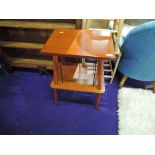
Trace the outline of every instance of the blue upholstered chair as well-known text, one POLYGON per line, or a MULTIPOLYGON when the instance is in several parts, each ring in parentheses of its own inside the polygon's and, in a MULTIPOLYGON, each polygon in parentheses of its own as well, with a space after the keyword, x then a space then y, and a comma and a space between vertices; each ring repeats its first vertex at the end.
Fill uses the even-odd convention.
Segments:
POLYGON ((138 26, 129 32, 129 33, 124 41, 122 46, 121 49, 122 53, 122 57, 119 64, 118 69, 124 76, 119 86, 122 87, 124 84, 128 77, 136 80, 147 81, 151 81, 153 82, 154 90, 155 92, 155 21, 151 21, 138 26))

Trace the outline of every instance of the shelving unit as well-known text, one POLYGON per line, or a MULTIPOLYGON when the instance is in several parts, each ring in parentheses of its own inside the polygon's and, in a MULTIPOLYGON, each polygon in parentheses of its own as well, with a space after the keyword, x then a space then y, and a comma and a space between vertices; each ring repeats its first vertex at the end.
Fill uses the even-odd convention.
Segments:
POLYGON ((82 20, 80 19, 60 19, 58 20, 55 19, 51 20, 0 20, 0 51, 1 56, 3 60, 7 65, 7 67, 11 68, 12 67, 16 67, 33 68, 44 67, 47 69, 52 70, 53 68, 53 64, 51 60, 51 57, 40 55, 40 51, 43 47, 49 36, 52 32, 54 29, 58 28, 77 29, 81 29, 82 25, 82 20), (31 56, 33 53, 33 57, 31 56))

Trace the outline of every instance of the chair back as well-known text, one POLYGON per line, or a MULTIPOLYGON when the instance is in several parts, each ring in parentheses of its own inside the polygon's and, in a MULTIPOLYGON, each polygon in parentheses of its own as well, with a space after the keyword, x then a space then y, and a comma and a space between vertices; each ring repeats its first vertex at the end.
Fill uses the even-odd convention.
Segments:
POLYGON ((121 48, 122 54, 123 52, 122 58, 120 62, 119 67, 120 72, 131 78, 138 80, 147 81, 151 81, 155 80, 155 21, 151 21, 146 23, 145 23, 138 26, 129 32, 129 34, 127 35, 121 48))

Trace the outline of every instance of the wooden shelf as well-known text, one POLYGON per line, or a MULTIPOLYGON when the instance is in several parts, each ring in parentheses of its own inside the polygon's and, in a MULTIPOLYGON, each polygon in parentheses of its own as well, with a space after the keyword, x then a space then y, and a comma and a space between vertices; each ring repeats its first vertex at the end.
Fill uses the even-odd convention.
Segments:
POLYGON ((40 49, 45 45, 43 44, 37 43, 33 43, 21 42, 7 41, 0 41, 0 47, 15 48, 31 49, 40 49))
POLYGON ((38 68, 38 66, 42 66, 45 67, 50 70, 53 70, 53 65, 52 61, 48 60, 42 60, 32 59, 18 58, 10 58, 10 62, 11 66, 16 67, 32 68, 38 68))
POLYGON ((48 29, 63 28, 67 28, 74 29, 76 28, 74 23, 68 23, 52 22, 44 22, 28 21, 18 21, 6 20, 2 21, 4 20, 0 20, 0 27, 4 27, 17 28, 21 28, 36 29, 48 29))
POLYGON ((99 90, 96 86, 84 84, 80 84, 72 82, 63 82, 63 84, 60 80, 58 84, 55 84, 53 80, 50 85, 52 88, 57 89, 63 90, 74 91, 86 92, 95 93, 102 93, 106 90, 105 89, 104 87, 102 90, 99 90))

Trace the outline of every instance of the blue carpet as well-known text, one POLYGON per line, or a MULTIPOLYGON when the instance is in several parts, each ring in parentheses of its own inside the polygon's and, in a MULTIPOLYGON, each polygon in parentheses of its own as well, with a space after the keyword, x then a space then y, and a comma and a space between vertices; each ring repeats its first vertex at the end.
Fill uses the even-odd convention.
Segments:
POLYGON ((117 99, 118 83, 116 78, 114 82, 111 86, 107 81, 106 86, 106 92, 102 95, 100 108, 97 113, 95 109, 95 105, 96 95, 89 93, 72 92, 66 91, 59 91, 59 106, 55 107, 53 103, 53 92, 49 85, 52 78, 52 74, 40 76, 38 72, 27 70, 29 71, 25 71, 17 70, 15 72, 6 76, 0 75, 0 134, 23 135, 76 135, 111 135, 118 134, 117 113, 117 99))

